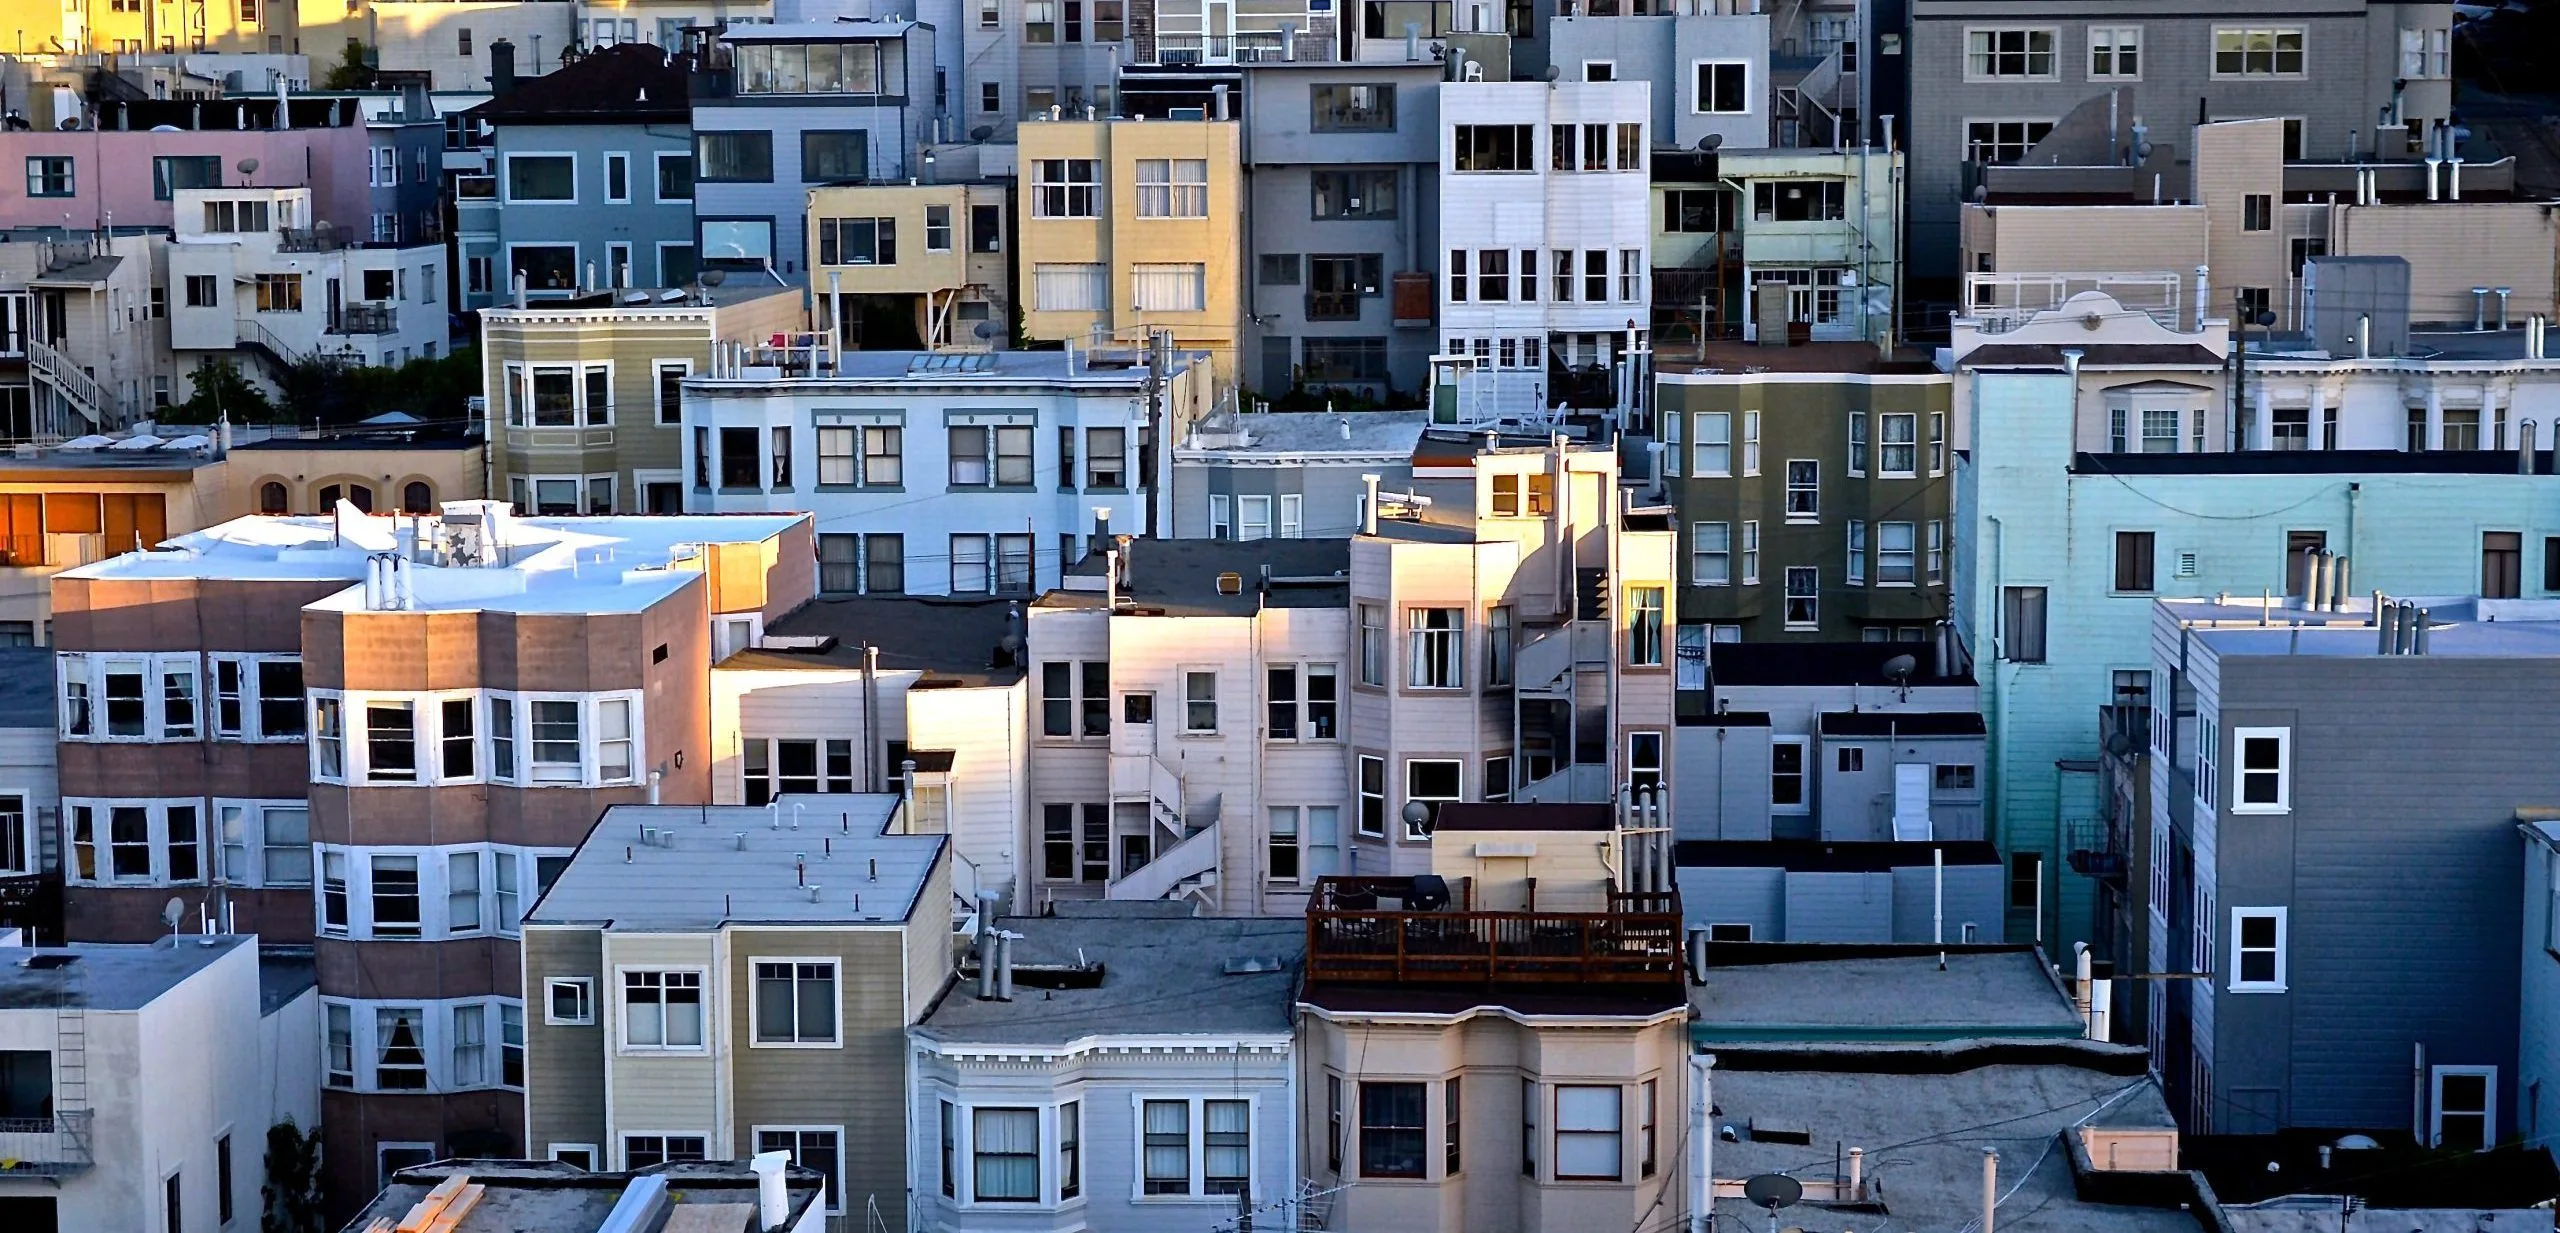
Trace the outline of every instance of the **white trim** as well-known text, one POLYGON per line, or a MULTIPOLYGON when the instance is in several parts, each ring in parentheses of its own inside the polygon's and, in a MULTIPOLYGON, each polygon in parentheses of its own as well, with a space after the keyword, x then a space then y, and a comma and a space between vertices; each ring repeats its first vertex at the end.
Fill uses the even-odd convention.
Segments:
POLYGON ((632 198, 633 176, 631 153, 627 151, 607 151, 602 154, 603 165, 600 183, 604 204, 629 204, 632 198), (617 162, 621 163, 623 171, 623 192, 619 197, 612 193, 612 167, 617 162))
POLYGON ((2483 1147, 2495 1146, 2498 1138, 2498 1068, 2494 1066, 2470 1065, 2439 1065, 2430 1067, 2428 1101, 2429 1146, 2441 1146, 2443 1139, 2443 1080, 2450 1075, 2485 1077, 2483 1147))
POLYGON ((606 1159, 599 1145, 593 1143, 575 1142, 551 1142, 546 1145, 546 1160, 562 1161, 561 1151, 580 1151, 586 1153, 590 1171, 600 1170, 607 1164, 606 1159))
POLYGON ((828 1192, 822 1195, 824 1212, 829 1215, 843 1215, 847 1209, 845 1191, 845 1172, 848 1159, 847 1132, 845 1125, 795 1124, 751 1124, 748 1129, 749 1141, 757 1154, 763 1151, 761 1136, 766 1132, 794 1134, 793 1164, 798 1164, 797 1133, 811 1131, 831 1133, 836 1137, 835 1166, 828 1192))
POLYGON ((2283 906, 2265 907, 2234 906, 2229 909, 2230 921, 2226 991, 2233 993, 2281 993, 2286 991, 2288 974, 2289 910, 2283 906), (2272 919, 2275 925, 2274 956, 2275 967, 2273 979, 2268 981, 2243 980, 2242 971, 2244 920, 2272 919))
POLYGON ((746 958, 746 987, 743 992, 748 1001, 750 1023, 745 1044, 752 1049, 840 1049, 844 1047, 845 1029, 845 994, 842 957, 827 955, 767 955, 749 954, 746 958), (833 1037, 825 1040, 801 1040, 796 1038, 788 1041, 768 1041, 761 1039, 761 1000, 757 986, 757 964, 794 964, 793 985, 796 1017, 798 976, 795 967, 800 964, 824 964, 832 970, 831 984, 834 992, 833 1037))
MULTIPOLYGON (((613 1052, 623 1056, 706 1056, 714 1052, 720 990, 714 984, 712 967, 702 964, 659 963, 611 964, 611 1021, 609 1032, 613 1052), (692 973, 700 978, 698 1006, 701 1018, 702 1042, 694 1045, 633 1045, 628 1039, 629 1015, 626 975, 640 972, 667 973, 692 973)), ((664 1000, 660 1004, 663 1030, 664 1000)))
POLYGON ((2231 731, 2230 773, 2233 780, 2226 810, 2233 814, 2273 815, 2290 813, 2290 727, 2235 727, 2231 731), (2276 798, 2272 803, 2251 803, 2246 800, 2245 787, 2251 771, 2246 767, 2245 746, 2251 739, 2275 741, 2277 745, 2276 798))
POLYGON ((573 151, 511 151, 501 156, 496 185, 501 206, 575 206, 579 204, 579 172, 577 154, 573 151), (535 198, 521 199, 512 197, 512 165, 517 159, 556 158, 567 160, 571 173, 570 196, 566 199, 535 198))
POLYGON ((524 1091, 522 1086, 505 1084, 505 1007, 522 1008, 519 999, 491 995, 456 998, 322 998, 323 1016, 319 1040, 323 1086, 334 1090, 405 1095, 442 1094, 472 1091, 524 1091), (380 1060, 377 1011, 388 1009, 415 1010, 421 1014, 419 1042, 424 1061, 425 1087, 380 1089, 374 1078, 380 1060), (484 1082, 464 1084, 455 1081, 452 1030, 453 1010, 473 1005, 485 1007, 482 1032, 484 1082), (352 1084, 328 1083, 328 1010, 343 1008, 348 1014, 354 1078, 352 1084))
POLYGON ((543 988, 544 1022, 546 1026, 591 1026, 596 1024, 596 979, 592 976, 546 976, 543 988), (552 1011, 556 1003, 553 991, 555 986, 571 985, 583 987, 584 1017, 572 1018, 556 1017, 552 1011))

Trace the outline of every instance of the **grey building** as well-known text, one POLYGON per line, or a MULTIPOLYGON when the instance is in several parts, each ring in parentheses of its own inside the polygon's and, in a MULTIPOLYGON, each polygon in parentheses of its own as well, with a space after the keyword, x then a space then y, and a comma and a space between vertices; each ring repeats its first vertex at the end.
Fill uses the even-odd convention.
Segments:
POLYGON ((695 241, 704 265, 748 272, 770 271, 786 281, 805 284, 812 259, 804 232, 809 189, 815 186, 896 182, 924 174, 921 149, 937 132, 936 28, 900 16, 881 19, 731 25, 709 51, 692 87, 696 178, 695 241))
POLYGON ((1398 58, 1354 63, 1268 60, 1244 65, 1244 158, 1252 198, 1245 229, 1248 266, 1246 354, 1239 357, 1239 380, 1271 400, 1299 391, 1341 391, 1384 400, 1393 390, 1418 397, 1437 341, 1432 325, 1439 236, 1437 104, 1444 67, 1425 50, 1405 61, 1400 43, 1372 45, 1372 51, 1398 58))
POLYGON ((360 239, 372 244, 412 246, 444 238, 440 210, 443 179, 441 165, 445 125, 436 115, 423 82, 393 98, 374 97, 365 99, 370 207, 360 239))
POLYGON ((520 277, 531 298, 574 293, 583 287, 662 287, 690 282, 696 268, 693 228, 693 160, 685 97, 687 74, 657 47, 634 43, 605 48, 539 78, 515 79, 512 52, 499 56, 494 98, 465 114, 465 122, 487 126, 491 175, 457 178, 457 236, 465 307, 480 308, 505 301, 520 277))
POLYGON ((1047 118, 1053 107, 1069 118, 1081 118, 1089 106, 1104 117, 1115 115, 1118 66, 1129 51, 1127 13, 1134 7, 1123 0, 1096 0, 1063 6, 1051 0, 969 0, 956 40, 945 34, 944 43, 958 46, 963 69, 947 79, 959 96, 948 101, 943 141, 975 140, 976 130, 988 129, 988 141, 1011 143, 1018 123, 1025 118, 1047 118))
POLYGON ((1418 412, 1313 412, 1221 413, 1201 422, 1173 451, 1172 534, 1177 538, 1246 538, 1254 527, 1278 538, 1346 538, 1356 533, 1367 476, 1376 476, 1385 491, 1406 491, 1410 487, 1413 451, 1423 435, 1428 413, 1418 412))
POLYGON ((1911 273, 1951 297, 1957 262, 1958 214, 1976 163, 2038 162, 2030 150, 2047 136, 2084 128, 2103 136, 2111 112, 2124 125, 2145 121, 2150 142, 2184 160, 2179 135, 2201 110, 2213 120, 2279 116, 2288 120, 2289 157, 2301 160, 2407 159, 2451 112, 2451 4, 2352 0, 2244 0, 2192 10, 2078 4, 2027 11, 1993 0, 1914 0, 1902 63, 1907 70, 1911 273))
POLYGON ((1654 144, 1694 150, 1707 137, 1732 150, 1759 148, 1773 144, 1769 79, 1771 17, 1763 12, 1707 12, 1558 16, 1547 22, 1548 54, 1560 80, 1649 82, 1652 87, 1654 144))
POLYGON ((2283 610, 2269 624, 2260 605, 2166 600, 2152 606, 2152 664, 2165 706, 2124 729, 2149 756, 2109 761, 2149 780, 2147 813, 2121 821, 2114 867, 2128 875, 2118 915, 2148 914, 2154 923, 2138 970, 2196 977, 2141 981, 2117 1009, 2119 1039, 2143 1032, 2189 1133, 2260 1134, 2295 1127, 2413 1133, 2430 1146, 2476 1149, 2517 1134, 2543 1096, 2518 1084, 2518 953, 2524 930, 2516 822, 2519 803, 2551 800, 2548 752, 2560 734, 2549 700, 2560 681, 2560 611, 2548 601, 2427 600, 2426 626, 2403 641, 2375 625, 2368 603, 2283 610))

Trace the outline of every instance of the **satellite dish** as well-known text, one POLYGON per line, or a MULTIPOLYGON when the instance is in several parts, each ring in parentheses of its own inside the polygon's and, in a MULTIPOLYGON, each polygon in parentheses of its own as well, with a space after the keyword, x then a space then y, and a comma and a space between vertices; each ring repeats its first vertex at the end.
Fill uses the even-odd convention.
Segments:
POLYGON ((242 175, 250 175, 255 173, 261 165, 259 160, 255 158, 243 158, 236 164, 236 168, 242 175))
POLYGON ((2377 1139, 2360 1133, 2346 1135, 2337 1140, 2334 1146, 2338 1150, 2347 1151, 2378 1150, 2381 1146, 2377 1139))
POLYGON ((974 335, 981 339, 994 339, 1000 332, 994 321, 979 321, 973 328, 974 335))
POLYGON ((180 897, 172 896, 166 903, 160 915, 165 925, 174 931, 183 918, 184 905, 180 897))
POLYGON ((1697 143, 1696 148, 1702 152, 1720 149, 1723 139, 1723 134, 1711 133, 1701 137, 1697 143))
POLYGON ((995 131, 992 125, 979 125, 970 130, 970 136, 973 141, 987 141, 994 135, 995 131))
POLYGON ((1987 201, 1988 193, 1988 184, 1977 184, 1970 193, 1970 200, 1978 204, 1987 201))
POLYGON ((1552 83, 1558 81, 1560 77, 1560 71, 1558 67, 1551 64, 1544 70, 1543 80, 1552 83))
POLYGON ((1888 659, 1882 666, 1882 672, 1888 679, 1898 683, 1907 683, 1915 673, 1918 665, 1915 657, 1909 654, 1901 654, 1888 659))
POLYGON ((2277 323, 2278 317, 2270 310, 2261 310, 2253 316, 2251 323, 2263 328, 2270 328, 2277 323))
POLYGON ((713 288, 721 286, 725 281, 725 271, 715 268, 702 271, 699 276, 699 281, 704 287, 713 288))
POLYGON ((1429 805, 1421 801, 1409 800, 1401 811, 1400 817, 1409 827, 1420 828, 1431 820, 1432 815, 1429 805))
POLYGON ((1755 1206, 1772 1213, 1800 1202, 1803 1194, 1802 1184, 1790 1175, 1773 1173, 1756 1175, 1746 1180, 1744 1190, 1745 1198, 1755 1206))

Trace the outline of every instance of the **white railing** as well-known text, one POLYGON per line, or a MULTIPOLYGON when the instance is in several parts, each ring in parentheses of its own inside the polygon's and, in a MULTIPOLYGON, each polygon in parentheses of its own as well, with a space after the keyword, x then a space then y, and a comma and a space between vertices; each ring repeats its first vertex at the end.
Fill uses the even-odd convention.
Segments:
POLYGON ((1568 765, 1515 791, 1512 800, 1523 803, 1583 803, 1608 802, 1615 799, 1615 790, 1608 764, 1601 762, 1568 765))
POLYGON ((102 416, 112 402, 103 387, 58 350, 31 335, 25 339, 29 364, 94 423, 103 423, 102 416))
POLYGON ((1114 754, 1111 760, 1110 788, 1113 801, 1143 799, 1149 803, 1151 817, 1155 823, 1178 835, 1183 831, 1183 797, 1180 777, 1152 754, 1114 754))
POLYGON ((48 1118, 0 1119, 0 1160, 12 1162, 12 1171, 40 1174, 58 1174, 85 1170, 93 1164, 85 1133, 87 1112, 62 1112, 48 1118))
POLYGON ((2035 273, 1975 273, 1966 275, 1964 316, 1983 334, 2002 333, 2015 329, 2036 313, 2058 308, 2072 296, 2091 291, 2104 292, 2125 309, 2144 313, 2165 326, 2180 329, 2181 275, 2165 272, 2043 272, 2035 273))
POLYGON ((1182 839, 1158 855, 1147 864, 1108 884, 1105 893, 1107 898, 1117 900, 1160 900, 1170 897, 1187 882, 1204 874, 1214 874, 1219 865, 1219 826, 1213 822, 1182 839))

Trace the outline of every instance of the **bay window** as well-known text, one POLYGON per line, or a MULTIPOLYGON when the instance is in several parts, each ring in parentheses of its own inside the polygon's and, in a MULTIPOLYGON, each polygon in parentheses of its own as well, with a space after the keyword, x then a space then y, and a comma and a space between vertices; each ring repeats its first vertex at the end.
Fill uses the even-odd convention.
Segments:
POLYGON ((1029 1108, 980 1108, 972 1111, 973 1197, 977 1202, 1029 1203, 1040 1199, 1038 1109, 1029 1108))
POLYGON ((1623 1104, 1621 1088, 1613 1086, 1560 1086, 1555 1089, 1556 1104, 1554 1162, 1555 1176, 1560 1180, 1621 1180, 1623 1161, 1623 1104))

